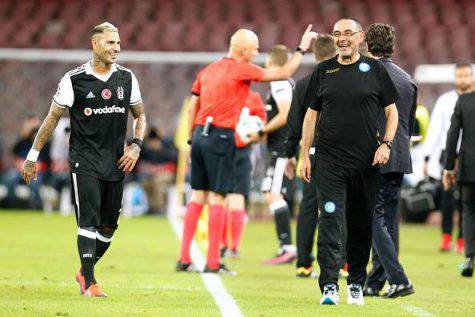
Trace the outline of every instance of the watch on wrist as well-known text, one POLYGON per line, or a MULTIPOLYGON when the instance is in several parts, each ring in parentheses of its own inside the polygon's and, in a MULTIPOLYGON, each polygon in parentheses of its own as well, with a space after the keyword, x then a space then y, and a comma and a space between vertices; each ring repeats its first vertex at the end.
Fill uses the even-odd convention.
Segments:
POLYGON ((306 51, 301 48, 302 47, 297 47, 296 50, 296 52, 299 52, 303 55, 305 55, 306 51))
POLYGON ((265 135, 265 133, 261 128, 258 132, 258 135, 261 137, 265 135))
POLYGON ((143 140, 142 140, 138 138, 134 138, 131 143, 133 143, 139 146, 140 149, 142 149, 143 144, 143 140))
POLYGON ((390 150, 392 148, 393 142, 388 140, 384 141, 383 140, 382 144, 386 144, 390 150))

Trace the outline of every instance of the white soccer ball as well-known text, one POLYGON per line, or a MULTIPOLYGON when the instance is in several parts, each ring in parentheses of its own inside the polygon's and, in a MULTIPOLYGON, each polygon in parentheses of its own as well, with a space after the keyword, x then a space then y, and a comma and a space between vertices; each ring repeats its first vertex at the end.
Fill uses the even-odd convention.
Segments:
POLYGON ((264 127, 264 123, 259 116, 248 116, 246 117, 241 117, 241 118, 236 127, 236 131, 242 141, 246 143, 249 142, 249 135, 253 133, 255 133, 262 129, 264 127))

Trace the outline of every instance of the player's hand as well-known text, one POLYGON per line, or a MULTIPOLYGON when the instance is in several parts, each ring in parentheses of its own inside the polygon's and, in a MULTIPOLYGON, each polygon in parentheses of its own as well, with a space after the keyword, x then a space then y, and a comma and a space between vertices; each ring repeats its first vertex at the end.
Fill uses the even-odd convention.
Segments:
POLYGON ((310 159, 308 154, 302 156, 301 164, 300 169, 300 176, 305 182, 310 183, 311 175, 311 166, 310 159))
POLYGON ((119 169, 123 170, 124 172, 128 172, 132 171, 138 160, 140 153, 141 149, 140 148, 137 144, 133 143, 132 143, 124 149, 124 153, 122 157, 120 158, 117 164, 119 169))
POLYGON ((37 180, 37 174, 36 167, 36 163, 28 160, 25 160, 22 166, 22 170, 21 173, 24 180, 26 184, 29 184, 31 180, 32 179, 37 180))
POLYGON ((374 156, 373 165, 372 163, 373 166, 379 164, 385 164, 389 161, 390 153, 390 149, 387 144, 383 143, 378 148, 374 156))
POLYGON ((445 191, 447 191, 455 184, 456 180, 456 176, 454 171, 450 171, 444 170, 443 172, 442 181, 445 191))
POLYGON ((318 34, 316 32, 312 31, 312 24, 309 24, 304 32, 299 46, 302 50, 306 51, 309 49, 312 42, 312 40, 316 38, 318 34))
POLYGON ((248 140, 248 144, 252 144, 260 142, 262 138, 259 134, 258 132, 253 132, 255 133, 252 133, 248 135, 249 139, 248 140))
POLYGON ((291 181, 295 176, 295 171, 297 163, 297 162, 294 156, 287 161, 284 172, 288 179, 289 178, 291 181))

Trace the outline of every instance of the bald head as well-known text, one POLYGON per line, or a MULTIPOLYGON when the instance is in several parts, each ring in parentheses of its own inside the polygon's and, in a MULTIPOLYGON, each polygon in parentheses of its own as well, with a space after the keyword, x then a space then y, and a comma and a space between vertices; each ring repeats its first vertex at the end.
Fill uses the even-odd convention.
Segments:
POLYGON ((253 32, 249 30, 245 29, 240 29, 234 33, 231 38, 230 45, 239 47, 244 48, 246 47, 258 45, 258 39, 257 35, 253 32))
POLYGON ((252 60, 258 54, 259 42, 257 35, 253 32, 247 29, 238 29, 232 36, 230 42, 230 52, 235 58, 239 58, 248 61, 252 60))

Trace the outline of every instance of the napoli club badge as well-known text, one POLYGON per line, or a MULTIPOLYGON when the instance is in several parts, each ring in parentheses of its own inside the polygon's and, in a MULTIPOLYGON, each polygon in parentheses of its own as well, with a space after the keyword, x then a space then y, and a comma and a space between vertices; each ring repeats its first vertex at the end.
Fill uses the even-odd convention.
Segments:
POLYGON ((101 95, 104 100, 109 100, 111 98, 112 94, 110 90, 108 89, 103 89, 101 95))
POLYGON ((124 96, 124 91, 123 87, 118 87, 117 90, 117 95, 119 100, 123 100, 124 96))
POLYGON ((365 62, 361 62, 359 65, 359 70, 362 72, 368 72, 370 70, 370 66, 369 64, 365 62))

